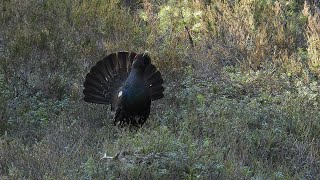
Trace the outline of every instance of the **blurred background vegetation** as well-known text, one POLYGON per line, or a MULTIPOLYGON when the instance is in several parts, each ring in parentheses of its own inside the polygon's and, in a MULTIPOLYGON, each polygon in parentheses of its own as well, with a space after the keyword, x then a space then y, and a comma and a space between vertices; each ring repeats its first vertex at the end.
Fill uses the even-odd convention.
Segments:
POLYGON ((27 0, 1 0, 0 6, 0 179, 252 179, 320 179, 320 173, 320 25, 320 2, 316 0, 307 1, 299 0, 179 0, 27 0), (106 55, 121 50, 140 52, 150 51, 153 61, 164 75, 166 90, 164 99, 154 102, 151 115, 145 126, 134 132, 112 126, 110 107, 82 102, 82 93, 84 77, 95 63, 106 55))

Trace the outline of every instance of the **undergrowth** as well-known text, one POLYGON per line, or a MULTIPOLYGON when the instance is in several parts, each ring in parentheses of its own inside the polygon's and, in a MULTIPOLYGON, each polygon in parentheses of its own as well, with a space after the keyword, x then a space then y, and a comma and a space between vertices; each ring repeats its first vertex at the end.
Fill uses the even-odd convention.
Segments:
POLYGON ((319 5, 312 1, 253 0, 235 1, 164 1, 146 0, 142 1, 98 0, 21 1, 17 0, 5 0, 0 2, 0 135, 0 179, 320 179, 320 91, 319 84, 320 62, 319 5), (95 63, 106 55, 121 50, 141 52, 150 51, 153 62, 160 70, 165 80, 165 98, 152 103, 151 116, 143 127, 137 130, 113 127, 110 107, 85 103, 82 94, 84 77, 95 63))

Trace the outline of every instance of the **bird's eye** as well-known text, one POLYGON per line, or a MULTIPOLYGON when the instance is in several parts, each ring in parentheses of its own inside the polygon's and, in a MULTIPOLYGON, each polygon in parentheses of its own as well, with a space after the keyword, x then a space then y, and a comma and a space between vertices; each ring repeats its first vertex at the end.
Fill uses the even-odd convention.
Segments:
POLYGON ((144 62, 143 60, 144 64, 144 65, 148 65, 152 62, 151 61, 149 56, 144 56, 144 60, 143 58, 144 62))

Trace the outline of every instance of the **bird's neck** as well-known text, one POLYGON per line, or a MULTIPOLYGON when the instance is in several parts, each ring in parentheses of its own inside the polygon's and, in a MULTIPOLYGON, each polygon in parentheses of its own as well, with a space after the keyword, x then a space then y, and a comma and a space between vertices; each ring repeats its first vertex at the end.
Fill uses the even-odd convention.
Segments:
POLYGON ((149 94, 148 95, 148 90, 145 83, 143 73, 139 71, 133 69, 130 73, 130 74, 123 87, 123 100, 122 98, 123 103, 127 109, 127 110, 131 110, 141 106, 147 102, 149 94))
POLYGON ((141 69, 139 69, 133 68, 130 73, 129 76, 129 77, 132 76, 138 78, 143 77, 144 73, 141 69))
POLYGON ((138 69, 132 69, 126 81, 124 86, 126 87, 124 88, 132 89, 130 90, 134 91, 134 89, 138 89, 140 90, 145 88, 144 75, 142 71, 138 69))

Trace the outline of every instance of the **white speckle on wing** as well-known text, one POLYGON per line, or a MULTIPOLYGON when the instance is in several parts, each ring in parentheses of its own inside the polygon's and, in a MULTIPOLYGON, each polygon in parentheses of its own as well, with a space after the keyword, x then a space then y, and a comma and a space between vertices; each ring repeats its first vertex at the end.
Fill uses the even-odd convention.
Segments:
POLYGON ((120 91, 118 95, 118 97, 122 96, 122 91, 120 91))

